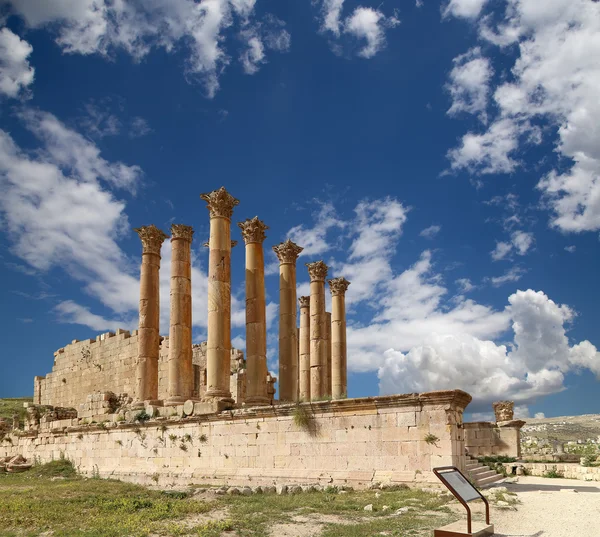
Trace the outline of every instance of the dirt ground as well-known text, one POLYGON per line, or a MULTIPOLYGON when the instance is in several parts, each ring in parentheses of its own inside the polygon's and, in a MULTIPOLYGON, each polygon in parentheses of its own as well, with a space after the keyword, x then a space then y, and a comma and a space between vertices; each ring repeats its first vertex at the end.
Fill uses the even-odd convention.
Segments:
POLYGON ((519 477, 518 483, 501 483, 511 492, 516 492, 521 503, 517 506, 517 510, 504 510, 493 507, 491 513, 491 522, 495 527, 495 537, 600 537, 600 482, 590 482, 568 479, 553 479, 537 477, 519 477))

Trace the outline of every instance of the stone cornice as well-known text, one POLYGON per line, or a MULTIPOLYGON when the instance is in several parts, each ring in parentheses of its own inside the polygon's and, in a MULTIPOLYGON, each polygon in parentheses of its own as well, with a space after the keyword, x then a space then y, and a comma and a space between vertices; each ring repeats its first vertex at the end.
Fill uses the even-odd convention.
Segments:
POLYGON ((287 240, 279 244, 272 247, 273 250, 276 254, 281 265, 282 264, 295 264, 297 260, 299 255, 304 249, 293 242, 289 238, 287 240))
POLYGON ((168 237, 164 232, 152 224, 151 225, 133 229, 139 236, 141 240, 144 254, 155 254, 160 255, 160 252, 162 244, 168 237))
POLYGON ((329 285, 330 287, 330 291, 332 296, 344 295, 348 288, 351 282, 342 277, 332 279, 328 280, 329 285))
POLYGON ((235 198, 226 191, 225 187, 222 187, 217 190, 199 195, 201 199, 207 202, 207 206, 211 218, 220 217, 231 219, 234 207, 239 204, 239 200, 235 198))
POLYGON ((328 268, 326 264, 321 260, 313 262, 306 263, 308 270, 311 282, 320 281, 324 281, 327 275, 328 268))
POLYGON ((508 421, 501 421, 496 423, 497 427, 506 428, 516 428, 521 429, 526 423, 525 421, 521 420, 512 420, 508 421))
POLYGON ((186 240, 191 242, 193 237, 194 231, 192 227, 187 225, 179 224, 172 224, 171 229, 171 240, 176 239, 181 239, 186 240))
POLYGON ((238 227, 241 229, 243 238, 245 242, 245 244, 256 243, 262 244, 266 238, 265 230, 270 228, 256 216, 255 217, 238 223, 238 227))
POLYGON ((309 307, 310 307, 310 296, 301 296, 298 298, 299 306, 300 308, 309 307))

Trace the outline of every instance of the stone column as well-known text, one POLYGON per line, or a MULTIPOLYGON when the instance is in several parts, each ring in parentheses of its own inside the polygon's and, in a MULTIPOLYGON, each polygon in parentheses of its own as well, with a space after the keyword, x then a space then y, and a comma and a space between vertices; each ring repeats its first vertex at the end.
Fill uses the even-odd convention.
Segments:
POLYGON ((326 387, 324 397, 332 397, 332 356, 331 323, 332 315, 330 312, 326 312, 325 332, 325 336, 327 353, 327 360, 325 369, 326 377, 326 387))
POLYGON ((328 281, 332 297, 331 336, 331 340, 332 362, 331 366, 332 380, 332 399, 338 399, 347 397, 347 355, 346 332, 345 295, 347 288, 351 283, 344 278, 335 278, 328 281))
POLYGON ((317 262, 307 263, 310 279, 310 358, 311 378, 310 382, 311 400, 322 399, 326 393, 326 374, 325 370, 327 362, 327 349, 325 337, 326 332, 325 291, 325 280, 328 268, 326 264, 322 261, 315 261, 317 262))
POLYGON ((264 260, 263 243, 266 237, 265 232, 268 228, 258 217, 254 217, 238 224, 241 229, 246 246, 246 392, 245 405, 262 405, 269 404, 267 389, 266 327, 266 306, 264 272, 264 260))
POLYGON ((230 267, 231 245, 231 219, 234 207, 239 204, 239 200, 230 195, 222 186, 220 189, 200 195, 201 199, 205 200, 210 214, 209 264, 208 275, 208 330, 207 353, 207 386, 206 397, 231 402, 230 378, 231 322, 231 278, 230 267))
POLYGON ((194 379, 192 360, 192 308, 191 285, 191 244, 194 231, 191 226, 173 224, 171 228, 171 236, 172 256, 171 260, 170 323, 168 365, 168 397, 167 404, 180 404, 193 397, 194 379))
POLYGON ((160 304, 159 289, 160 249, 167 235, 153 225, 135 229, 141 239, 143 248, 140 278, 139 323, 138 336, 138 354, 136 366, 135 402, 139 404, 145 401, 156 401, 158 397, 158 366, 160 342, 159 327, 160 304))
POLYGON ((310 354, 310 296, 303 296, 299 297, 300 316, 299 343, 299 401, 310 401, 311 397, 310 381, 311 379, 310 354))
POLYGON ((288 239, 273 248, 280 262, 280 276, 279 281, 280 297, 279 320, 279 401, 297 401, 299 392, 298 379, 299 372, 298 363, 298 357, 296 289, 296 261, 303 248, 288 239))

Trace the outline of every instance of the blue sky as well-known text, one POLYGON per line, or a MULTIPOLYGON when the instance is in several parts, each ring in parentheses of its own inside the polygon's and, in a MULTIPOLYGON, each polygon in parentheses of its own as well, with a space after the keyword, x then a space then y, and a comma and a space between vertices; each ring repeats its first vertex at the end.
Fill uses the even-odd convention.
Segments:
MULTIPOLYGON (((285 1, 265 0, 153 0, 149 1, 59 0, 46 5, 32 0, 1 1, 0 58, 0 219, 1 322, 3 342, 0 397, 31 394, 33 376, 50 372, 55 349, 117 327, 136 329, 140 243, 132 228, 152 223, 167 231, 173 221, 195 227, 193 285, 195 341, 206 337, 206 282, 208 213, 198 194, 224 186, 241 201, 234 213, 232 234, 240 240, 237 222, 258 215, 269 227, 266 249, 270 369, 277 372, 277 264, 271 246, 289 237, 305 248, 298 264, 299 294, 308 294, 308 275, 303 263, 323 258, 333 276, 344 276, 352 282, 348 292, 349 396, 461 388, 474 395, 471 412, 487 412, 493 400, 514 398, 522 415, 599 413, 598 263, 600 219, 600 110, 596 93, 600 78, 600 4, 584 0, 475 0, 379 2, 344 0, 285 1)), ((232 256, 234 346, 244 347, 244 253, 241 239, 232 256)), ((163 248, 161 333, 168 334, 169 242, 163 248)))

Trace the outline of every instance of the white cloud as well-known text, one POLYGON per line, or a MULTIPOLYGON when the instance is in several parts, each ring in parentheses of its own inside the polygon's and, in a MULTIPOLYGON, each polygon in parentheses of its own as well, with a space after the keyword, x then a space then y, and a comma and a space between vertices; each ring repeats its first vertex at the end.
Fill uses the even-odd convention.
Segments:
POLYGON ((422 237, 429 239, 433 239, 441 230, 441 226, 437 225, 432 225, 422 230, 419 234, 422 237))
POLYGON ((462 112, 477 115, 483 123, 487 123, 487 109, 490 90, 489 84, 493 74, 493 70, 488 59, 482 56, 480 47, 474 47, 466 53, 454 58, 454 66, 449 76, 449 81, 446 86, 453 102, 447 113, 451 115, 456 115, 462 112))
MULTIPOLYGON (((521 165, 514 157, 518 150, 530 144, 539 144, 545 137, 556 142, 556 152, 561 159, 540 180, 537 186, 551 212, 551 225, 567 233, 600 230, 600 103, 597 97, 597 89, 600 82, 600 64, 595 60, 600 54, 600 3, 587 0, 555 0, 541 3, 537 0, 506 0, 500 3, 507 8, 503 14, 483 17, 478 22, 481 38, 493 46, 514 46, 517 53, 508 77, 498 82, 494 92, 494 99, 498 109, 496 118, 484 133, 467 132, 459 146, 448 153, 452 169, 466 169, 473 173, 510 173, 521 165), (548 125, 543 132, 536 122, 548 125)), ((473 17, 477 17, 481 11, 473 10, 473 17)), ((450 14, 460 15, 452 9, 450 14)))
POLYGON ((331 244, 327 241, 327 236, 330 230, 337 228, 340 229, 344 227, 345 223, 339 219, 332 204, 328 203, 321 203, 315 200, 318 206, 318 210, 314 216, 315 220, 315 224, 313 228, 308 228, 303 224, 297 225, 290 229, 287 235, 292 241, 305 249, 300 254, 300 256, 312 256, 320 254, 331 248, 331 244))
POLYGON ((566 252, 573 253, 576 251, 576 246, 574 245, 569 245, 564 248, 566 252))
POLYGON ((510 283, 514 282, 519 281, 526 272, 527 271, 517 266, 511 268, 501 276, 489 278, 489 281, 491 281, 492 285, 497 287, 502 285, 506 283, 510 283))
POLYGON ((134 117, 131 122, 129 132, 129 136, 132 138, 136 138, 145 136, 151 133, 152 129, 148 123, 144 118, 140 117, 134 117))
MULTIPOLYGON (((386 37, 386 31, 399 25, 400 21, 395 15, 387 16, 377 9, 361 6, 356 7, 352 13, 343 19, 342 15, 344 0, 321 0, 321 31, 332 34, 338 42, 342 34, 346 34, 366 43, 356 52, 359 56, 370 59, 385 47, 386 37)), ((337 41, 333 46, 335 51, 339 50, 340 45, 337 41)))
POLYGON ((512 244, 505 242, 497 242, 494 250, 490 254, 493 260, 496 261, 504 259, 512 250, 512 244))
POLYGON ((461 293, 467 293, 475 289, 477 287, 467 278, 462 278, 455 281, 455 282, 458 286, 461 293))
MULTIPOLYGON (((118 325, 131 328, 137 325, 139 295, 139 254, 133 259, 124 253, 117 242, 127 234, 133 234, 125 212, 125 202, 116 198, 110 189, 118 187, 131 188, 139 181, 141 170, 135 166, 109 162, 102 158, 96 146, 63 124, 54 115, 34 110, 25 110, 18 116, 41 142, 41 147, 29 154, 18 147, 9 134, 0 130, 0 186, 4 195, 0 198, 0 211, 13 253, 40 272, 61 268, 83 285, 82 290, 112 313, 110 320, 94 312, 92 307, 81 305, 70 299, 63 300, 55 309, 63 322, 84 324, 95 330, 113 329, 118 325)), ((207 324, 207 275, 194 248, 192 254, 192 306, 194 327, 204 329, 207 324)), ((169 329, 169 308, 171 248, 168 240, 163 243, 160 277, 161 333, 166 334, 169 329)), ((232 319, 234 325, 244 326, 244 301, 232 296, 232 319)), ((269 304, 268 313, 271 322, 277 307, 269 304)))
POLYGON ((395 17, 387 17, 377 10, 370 8, 358 7, 346 21, 345 28, 346 33, 350 34, 359 39, 363 39, 367 42, 365 46, 361 48, 358 54, 365 58, 371 58, 385 46, 385 30, 396 26, 401 22, 395 17))
POLYGON ((514 246, 516 250, 519 255, 525 255, 532 245, 534 241, 533 233, 529 232, 519 231, 515 231, 511 236, 512 245, 514 246))
MULTIPOLYGON (((151 0, 144 2, 133 2, 101 0, 58 0, 51 2, 39 2, 35 0, 11 0, 13 13, 22 16, 29 27, 35 28, 45 26, 58 32, 57 43, 66 53, 111 55, 118 50, 122 50, 138 61, 145 57, 152 49, 161 48, 168 52, 183 48, 187 54, 185 70, 188 81, 200 80, 210 98, 219 90, 219 77, 232 59, 226 48, 234 46, 226 30, 237 25, 242 30, 239 35, 246 48, 257 51, 257 43, 263 39, 243 31, 253 25, 255 0, 205 0, 198 2, 191 0, 151 0)), ((289 33, 283 30, 273 33, 272 27, 267 37, 270 49, 284 51, 289 47, 289 33)), ((264 59, 254 63, 254 69, 245 70, 249 73, 255 72, 264 59)), ((269 22, 276 19, 270 15, 265 15, 264 21, 269 22)), ((256 31, 262 25, 258 21, 254 26, 256 31)))
POLYGON ((443 16, 446 17, 451 16, 469 19, 474 19, 478 17, 487 1, 488 0, 450 0, 443 9, 443 16))
POLYGON ((564 390, 564 373, 579 367, 586 367, 597 373, 600 356, 593 345, 586 341, 572 347, 569 346, 564 327, 572 318, 572 310, 566 306, 557 305, 543 293, 529 290, 518 291, 510 296, 506 312, 512 321, 514 340, 509 347, 465 333, 433 334, 422 344, 402 353, 397 344, 385 351, 385 360, 379 369, 380 393, 404 393, 449 388, 460 388, 472 394, 475 399, 473 410, 485 409, 488 404, 499 399, 512 399, 521 405, 533 401, 538 397, 564 390), (580 358, 579 346, 586 347, 584 359, 580 358))
POLYGON ((539 413, 535 413, 534 418, 537 419, 545 419, 546 416, 545 415, 543 412, 537 412, 539 413))
POLYGON ((15 98, 21 95, 25 95, 25 90, 33 83, 34 77, 34 68, 30 66, 28 59, 34 48, 27 42, 21 39, 9 29, 7 27, 0 29, 0 95, 4 95, 11 98, 15 98))

